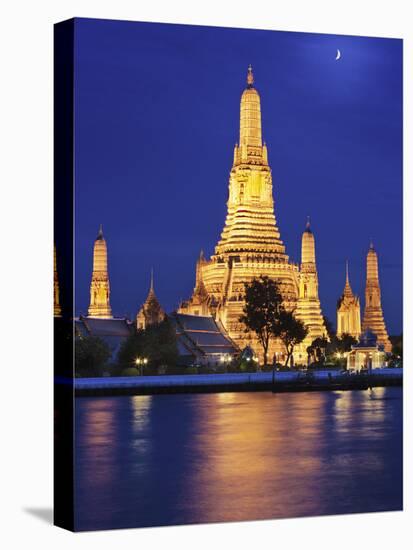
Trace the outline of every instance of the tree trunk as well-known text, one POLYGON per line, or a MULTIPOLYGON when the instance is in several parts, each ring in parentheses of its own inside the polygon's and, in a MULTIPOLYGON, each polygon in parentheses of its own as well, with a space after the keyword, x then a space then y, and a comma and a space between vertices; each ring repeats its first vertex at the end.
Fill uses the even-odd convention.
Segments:
POLYGON ((285 367, 288 367, 289 365, 289 364, 293 350, 293 347, 291 348, 290 349, 288 345, 286 345, 287 356, 285 364, 285 367))

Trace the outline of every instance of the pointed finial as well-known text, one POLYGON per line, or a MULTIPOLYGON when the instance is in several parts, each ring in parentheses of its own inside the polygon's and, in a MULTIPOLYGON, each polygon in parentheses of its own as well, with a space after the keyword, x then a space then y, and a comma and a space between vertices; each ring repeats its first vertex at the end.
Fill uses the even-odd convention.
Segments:
POLYGON ((309 229, 310 227, 310 216, 308 215, 307 217, 306 228, 309 229))
POLYGON ((254 78, 252 70, 252 68, 251 63, 248 68, 247 81, 247 83, 249 87, 253 87, 252 86, 254 82, 254 78))
POLYGON ((154 292, 154 271, 152 266, 151 271, 150 288, 150 292, 154 292))
POLYGON ((99 228, 98 237, 97 235, 97 240, 102 240, 103 238, 103 229, 102 224, 100 224, 99 228))
POLYGON ((371 240, 370 238, 370 247, 369 247, 372 251, 374 249, 373 242, 372 238, 371 240))
POLYGON ((350 283, 349 282, 349 277, 348 264, 348 260, 346 260, 346 284, 350 283))

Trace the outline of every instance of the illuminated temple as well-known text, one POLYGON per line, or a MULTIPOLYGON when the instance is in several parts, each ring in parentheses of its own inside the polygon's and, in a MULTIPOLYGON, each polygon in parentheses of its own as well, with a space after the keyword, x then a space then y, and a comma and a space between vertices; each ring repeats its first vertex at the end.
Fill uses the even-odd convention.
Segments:
POLYGON ((377 253, 371 243, 367 256, 366 269, 365 307, 363 316, 362 331, 364 332, 368 330, 376 335, 378 344, 383 346, 385 352, 391 352, 392 346, 387 333, 381 303, 381 294, 379 281, 378 262, 377 253))
POLYGON ((149 326, 159 323, 165 318, 165 313, 162 308, 157 298, 154 290, 153 271, 152 269, 151 274, 151 279, 149 292, 147 297, 144 303, 138 312, 136 318, 136 325, 137 329, 144 330, 149 326))
POLYGON ((100 226, 99 232, 94 244, 93 259, 93 268, 92 279, 90 289, 90 303, 88 311, 88 316, 92 317, 109 318, 113 317, 110 305, 110 289, 108 272, 107 247, 103 234, 102 226, 100 226))
MULTIPOLYGON (((260 96, 255 86, 251 65, 248 70, 247 85, 241 96, 239 143, 235 145, 232 168, 230 174, 226 222, 214 254, 208 259, 201 253, 196 265, 196 284, 192 297, 180 306, 180 313, 196 315, 213 315, 223 326, 232 340, 241 349, 250 344, 259 355, 262 349, 253 335, 245 333, 245 326, 239 322, 244 306, 244 285, 261 276, 266 276, 278 282, 285 307, 289 310, 297 310, 297 315, 310 330, 304 343, 297 347, 293 357, 296 363, 307 362, 306 347, 310 345, 313 339, 326 333, 318 297, 318 284, 315 257, 314 237, 308 226, 303 239, 303 254, 301 268, 289 260, 275 218, 271 169, 268 162, 267 146, 262 140, 260 96)), ((270 346, 268 358, 282 360, 285 350, 279 340, 274 340, 270 346)))
POLYGON ((348 269, 348 263, 346 263, 346 278, 344 290, 342 295, 338 301, 337 306, 337 336, 341 338, 345 333, 356 339, 358 339, 361 333, 360 308, 360 304, 359 297, 354 294, 350 285, 348 269))

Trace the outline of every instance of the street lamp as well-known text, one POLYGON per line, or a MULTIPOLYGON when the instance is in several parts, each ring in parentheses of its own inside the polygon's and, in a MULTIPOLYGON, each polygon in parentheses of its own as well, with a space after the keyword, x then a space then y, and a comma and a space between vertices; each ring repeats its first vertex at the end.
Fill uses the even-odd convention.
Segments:
POLYGON ((139 369, 140 367, 140 374, 142 377, 143 373, 143 366, 148 364, 148 360, 147 358, 137 357, 135 361, 135 362, 139 369))

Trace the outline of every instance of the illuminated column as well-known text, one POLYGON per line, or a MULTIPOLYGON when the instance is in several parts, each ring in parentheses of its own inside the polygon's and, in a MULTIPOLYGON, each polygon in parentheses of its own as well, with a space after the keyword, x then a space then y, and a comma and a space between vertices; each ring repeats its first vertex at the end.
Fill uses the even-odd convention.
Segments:
POLYGON ((318 277, 316 264, 315 243, 314 235, 310 227, 310 221, 308 220, 302 236, 301 259, 301 263, 299 279, 299 295, 295 314, 298 319, 301 320, 308 329, 308 333, 303 343, 299 345, 295 351, 294 356, 295 361, 303 362, 303 356, 306 356, 306 350, 316 338, 327 337, 327 332, 324 323, 318 292, 318 277))
POLYGON ((377 343, 384 346, 385 352, 391 352, 392 348, 387 332, 384 319, 381 302, 381 294, 379 281, 378 264, 378 256, 371 242, 367 257, 367 269, 365 295, 365 305, 362 328, 363 332, 369 329, 372 332, 377 336, 377 343))
POLYGON ((93 268, 92 279, 90 289, 90 305, 88 311, 88 315, 92 317, 111 318, 112 314, 110 303, 110 289, 108 272, 107 249, 106 241, 103 236, 102 226, 100 226, 99 232, 94 244, 93 263, 93 268))

